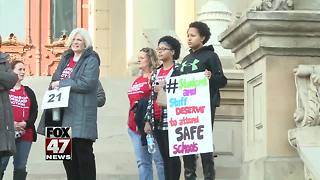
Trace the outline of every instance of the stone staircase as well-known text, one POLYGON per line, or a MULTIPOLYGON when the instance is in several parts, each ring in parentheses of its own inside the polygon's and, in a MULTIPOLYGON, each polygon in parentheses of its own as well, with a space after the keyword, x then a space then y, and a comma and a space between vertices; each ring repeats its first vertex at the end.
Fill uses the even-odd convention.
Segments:
MULTIPOLYGON (((127 89, 134 78, 113 78, 111 79, 101 79, 102 83, 107 94, 107 101, 106 105, 98 110, 98 129, 99 138, 94 145, 94 150, 96 158, 97 176, 97 180, 138 180, 138 172, 133 151, 133 148, 127 133, 127 116, 128 110, 127 89)), ((27 180, 66 180, 66 177, 62 162, 58 161, 46 161, 44 153, 44 137, 39 134, 37 142, 33 144, 29 158, 27 167, 28 175, 27 180)), ((24 84, 32 87, 36 94, 39 106, 39 112, 38 119, 41 115, 41 99, 50 81, 51 77, 28 77, 24 82, 24 84)), ((229 177, 221 178, 221 173, 230 169, 222 167, 217 167, 217 180, 237 180, 240 171, 238 166, 231 170, 236 173, 229 173, 229 177)), ((3 180, 12 180, 12 158, 11 158, 6 172, 3 180)), ((199 159, 198 174, 199 179, 203 179, 201 171, 200 161, 199 159)))

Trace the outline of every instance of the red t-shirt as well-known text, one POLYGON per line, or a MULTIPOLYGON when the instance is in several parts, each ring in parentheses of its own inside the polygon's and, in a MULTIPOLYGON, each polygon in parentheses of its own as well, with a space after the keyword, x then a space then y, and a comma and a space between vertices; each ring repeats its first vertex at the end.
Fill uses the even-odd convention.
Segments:
POLYGON ((74 67, 75 67, 76 63, 74 60, 74 57, 71 57, 69 62, 65 69, 62 71, 60 78, 60 80, 69 79, 74 67))
MULTIPOLYGON (((30 108, 31 104, 30 100, 25 91, 24 85, 23 87, 22 85, 20 89, 11 89, 9 93, 10 101, 11 101, 12 109, 14 120, 16 122, 28 121, 29 119, 30 108)), ((32 128, 28 128, 24 130, 26 130, 26 133, 20 138, 23 140, 29 141, 33 141, 33 130, 32 128)))
POLYGON ((165 80, 165 79, 171 70, 172 70, 173 66, 172 65, 169 69, 165 70, 164 70, 163 66, 160 70, 159 68, 159 73, 157 75, 156 81, 161 81, 165 80))
MULTIPOLYGON (((149 97, 151 93, 151 89, 150 80, 151 79, 140 76, 135 80, 134 80, 128 92, 128 96, 130 103, 130 109, 132 108, 135 103, 135 102, 144 97, 149 97)), ((128 121, 128 127, 132 130, 136 132, 138 132, 138 129, 135 120, 135 116, 134 112, 129 110, 128 121)))

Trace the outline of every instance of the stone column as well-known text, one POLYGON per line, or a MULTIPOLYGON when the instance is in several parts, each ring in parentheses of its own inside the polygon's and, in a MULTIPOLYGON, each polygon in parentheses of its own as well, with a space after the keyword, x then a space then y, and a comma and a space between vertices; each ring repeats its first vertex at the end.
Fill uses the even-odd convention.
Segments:
POLYGON ((136 74, 136 62, 138 51, 142 48, 147 46, 154 48, 157 46, 157 42, 159 38, 159 36, 173 34, 175 25, 174 19, 175 13, 174 14, 175 5, 175 1, 169 0, 158 1, 142 0, 134 1, 133 4, 134 8, 133 17, 133 49, 132 56, 128 57, 129 63, 129 69, 131 70, 131 74, 136 74))
MULTIPOLYGON (((211 32, 211 36, 207 44, 210 44, 214 46, 216 54, 217 53, 220 57, 222 56, 227 57, 232 57, 232 54, 230 50, 225 49, 222 47, 220 42, 218 42, 218 35, 222 33, 225 29, 226 30, 231 21, 232 14, 231 12, 225 4, 220 0, 209 0, 202 6, 199 12, 197 12, 197 20, 206 23, 209 27, 211 32)), ((226 59, 223 63, 224 68, 233 68, 231 67, 226 67, 227 62, 226 59)))
POLYGON ((188 45, 187 44, 187 29, 190 23, 190 22, 194 21, 195 17, 195 0, 175 0, 175 30, 183 45, 187 50, 188 45))
POLYGON ((125 1, 111 0, 95 0, 90 2, 90 20, 90 25, 93 25, 93 27, 89 27, 90 33, 93 33, 94 48, 99 54, 101 62, 100 65, 100 73, 101 77, 119 77, 127 76, 128 72, 127 69, 126 50, 126 42, 125 7, 125 1))
POLYGON ((290 147, 287 139, 288 135, 288 130, 295 126, 293 119, 293 113, 295 109, 295 86, 293 70, 298 64, 318 64, 320 59, 320 11, 250 11, 233 24, 224 32, 220 36, 219 40, 224 48, 230 49, 235 53, 236 63, 240 64, 244 71, 244 103, 243 144, 244 153, 242 171, 241 175, 243 180, 299 180, 304 179, 303 170, 303 164, 294 149, 290 147))

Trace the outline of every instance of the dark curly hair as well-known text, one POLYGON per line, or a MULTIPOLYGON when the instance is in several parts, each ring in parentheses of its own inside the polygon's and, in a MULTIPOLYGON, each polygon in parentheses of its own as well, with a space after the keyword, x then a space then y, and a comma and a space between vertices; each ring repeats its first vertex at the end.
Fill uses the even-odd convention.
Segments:
POLYGON ((211 35, 210 30, 210 29, 207 24, 199 21, 194 21, 196 22, 193 22, 189 24, 189 28, 196 28, 198 31, 201 37, 205 37, 204 41, 203 42, 204 45, 209 40, 211 35))
POLYGON ((181 45, 179 41, 175 38, 171 36, 164 36, 160 38, 158 42, 158 45, 163 42, 168 44, 174 51, 173 59, 176 60, 179 58, 180 54, 181 45))

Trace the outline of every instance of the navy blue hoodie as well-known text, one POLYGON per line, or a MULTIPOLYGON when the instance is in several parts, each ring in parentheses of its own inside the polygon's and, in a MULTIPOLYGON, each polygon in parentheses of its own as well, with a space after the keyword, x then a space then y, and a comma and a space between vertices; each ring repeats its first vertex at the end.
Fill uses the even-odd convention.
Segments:
POLYGON ((220 95, 219 88, 220 88, 224 87, 227 83, 227 78, 224 76, 222 67, 221 62, 218 56, 214 51, 214 49, 212 45, 208 46, 204 46, 201 48, 195 51, 190 50, 190 53, 183 59, 179 70, 180 70, 179 75, 201 72, 207 70, 211 71, 212 75, 209 81, 210 95, 210 99, 211 105, 212 107, 216 107, 220 105, 220 95))

